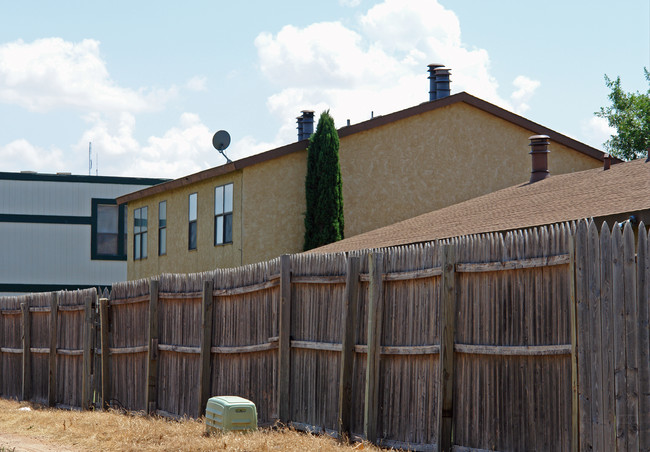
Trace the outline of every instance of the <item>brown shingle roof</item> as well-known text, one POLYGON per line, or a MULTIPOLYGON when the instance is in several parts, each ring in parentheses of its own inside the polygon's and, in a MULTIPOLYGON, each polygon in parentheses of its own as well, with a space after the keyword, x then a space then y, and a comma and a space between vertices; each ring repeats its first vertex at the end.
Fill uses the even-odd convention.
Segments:
MULTIPOLYGON (((372 119, 356 124, 338 129, 338 133, 341 138, 388 124, 433 110, 458 103, 464 103, 479 109, 531 131, 531 134, 541 134, 548 135, 552 141, 564 145, 588 156, 602 161, 604 154, 599 150, 527 119, 469 94, 464 91, 441 99, 427 102, 402 110, 385 115, 377 116, 372 119)), ((212 168, 173 180, 117 198, 119 204, 143 198, 176 188, 184 186, 242 169, 246 167, 277 158, 292 153, 306 150, 308 143, 306 139, 220 166, 212 168)))
POLYGON ((372 248, 381 248, 473 234, 525 228, 585 218, 606 216, 650 209, 650 164, 640 159, 630 162, 613 165, 608 171, 599 168, 573 173, 556 175, 532 184, 526 183, 510 187, 457 204, 318 248, 310 252, 338 252, 372 248))

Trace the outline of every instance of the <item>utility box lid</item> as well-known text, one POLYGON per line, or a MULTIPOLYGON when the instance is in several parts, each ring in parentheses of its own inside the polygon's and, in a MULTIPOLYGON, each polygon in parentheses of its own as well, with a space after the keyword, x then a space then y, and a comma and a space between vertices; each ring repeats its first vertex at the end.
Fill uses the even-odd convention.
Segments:
POLYGON ((257 413, 255 404, 251 401, 238 396, 218 396, 209 399, 206 406, 206 432, 209 433, 216 431, 228 431, 233 430, 237 431, 254 430, 257 428, 257 413))

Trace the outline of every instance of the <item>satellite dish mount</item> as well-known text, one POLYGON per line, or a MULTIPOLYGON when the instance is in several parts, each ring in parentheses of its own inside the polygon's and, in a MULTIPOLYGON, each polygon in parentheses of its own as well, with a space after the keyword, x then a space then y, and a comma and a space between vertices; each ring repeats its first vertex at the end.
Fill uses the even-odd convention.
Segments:
POLYGON ((212 142, 215 149, 226 159, 227 163, 232 163, 232 161, 227 157, 223 151, 229 146, 231 138, 228 132, 224 130, 220 130, 214 134, 212 142))

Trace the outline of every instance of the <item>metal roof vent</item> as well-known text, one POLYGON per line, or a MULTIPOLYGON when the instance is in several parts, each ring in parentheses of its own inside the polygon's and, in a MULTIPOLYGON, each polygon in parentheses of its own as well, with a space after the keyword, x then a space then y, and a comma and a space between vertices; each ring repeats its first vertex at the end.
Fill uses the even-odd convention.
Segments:
POLYGON ((441 99, 450 95, 450 69, 446 68, 436 68, 434 72, 436 77, 436 95, 437 99, 441 99))
POLYGON ((308 110, 303 110, 301 116, 297 117, 298 129, 298 142, 309 138, 314 132, 314 111, 308 110))
POLYGON ((531 184, 549 177, 550 173, 548 169, 548 155, 549 151, 548 147, 550 143, 550 137, 546 135, 536 135, 529 137, 531 150, 530 153, 532 157, 532 167, 530 181, 531 184))
POLYGON ((445 66, 441 64, 433 63, 435 64, 429 64, 428 67, 429 76, 428 79, 430 80, 429 89, 429 101, 437 100, 437 89, 435 69, 445 66))

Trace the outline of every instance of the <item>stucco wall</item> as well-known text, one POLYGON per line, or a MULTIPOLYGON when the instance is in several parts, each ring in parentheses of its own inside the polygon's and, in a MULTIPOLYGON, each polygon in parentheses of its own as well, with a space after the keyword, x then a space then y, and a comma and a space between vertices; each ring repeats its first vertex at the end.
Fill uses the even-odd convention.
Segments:
POLYGON ((253 263, 274 258, 284 253, 294 253, 302 251, 304 235, 306 151, 301 151, 276 159, 267 161, 244 169, 244 264, 253 263))
POLYGON ((232 173, 129 203, 128 210, 128 266, 127 271, 129 280, 143 278, 169 272, 174 273, 186 273, 203 271, 220 267, 234 267, 242 264, 241 243, 241 189, 242 171, 237 171, 232 173), (233 183, 233 243, 214 246, 214 188, 228 183, 233 183), (144 206, 148 206, 148 256, 144 259, 133 261, 133 210, 144 206), (158 256, 158 207, 160 201, 167 201, 167 255, 158 256), (190 193, 197 193, 197 250, 188 250, 189 219, 188 215, 189 197, 190 193))
MULTIPOLYGON (((345 236, 348 237, 519 183, 527 182, 530 177, 531 163, 529 137, 535 133, 463 103, 457 103, 452 105, 346 137, 341 140, 340 154, 343 182, 345 223, 345 236)), ((551 175, 593 168, 603 164, 597 160, 551 141, 549 159, 551 175)))
MULTIPOLYGON (((526 183, 530 177, 529 137, 535 133, 464 103, 460 102, 341 138, 340 154, 344 194, 345 236, 348 237, 519 183, 526 183)), ((241 170, 129 203, 129 240, 128 279, 135 279, 167 272, 194 272, 258 262, 302 250, 304 232, 306 152, 300 151, 245 167, 241 170), (234 183, 233 244, 214 246, 214 187, 227 183, 234 183), (144 205, 149 207, 148 259, 133 262, 133 210, 144 205), (188 195, 198 192, 198 245, 196 251, 188 251, 188 195), (158 201, 167 200, 167 256, 157 257, 158 222, 158 201)), ((550 175, 582 170, 600 166, 602 162, 551 141, 549 163, 550 175)))

